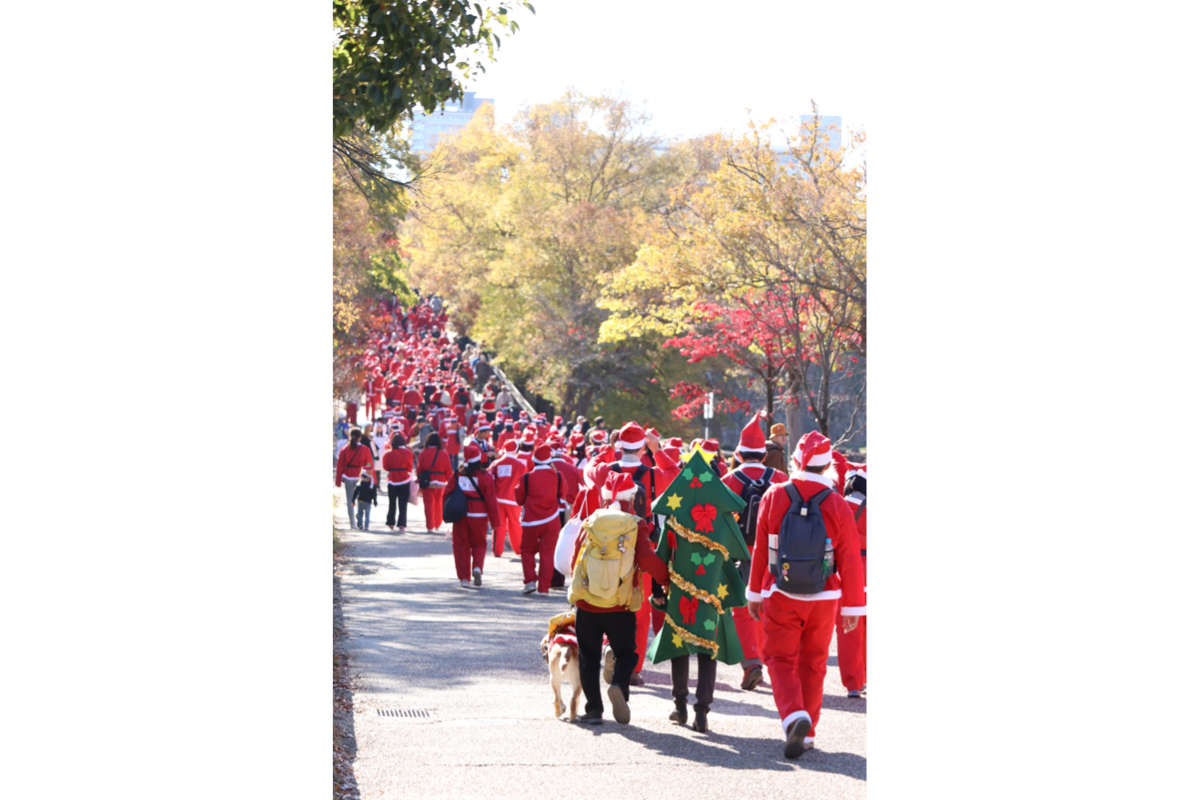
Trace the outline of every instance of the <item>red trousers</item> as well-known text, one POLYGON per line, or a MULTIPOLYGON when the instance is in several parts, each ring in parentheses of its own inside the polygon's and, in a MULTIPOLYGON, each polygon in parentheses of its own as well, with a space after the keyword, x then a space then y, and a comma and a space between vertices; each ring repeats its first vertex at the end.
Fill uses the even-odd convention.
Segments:
POLYGON ((445 487, 431 487, 420 490, 427 530, 434 531, 443 524, 442 512, 442 504, 445 487))
POLYGON ((357 425, 358 423, 357 419, 358 405, 353 402, 348 402, 345 404, 346 410, 346 414, 349 420, 352 425, 357 425))
POLYGON ((638 658, 634 673, 641 673, 647 649, 647 640, 649 635, 651 618, 651 602, 650 604, 652 579, 649 573, 642 572, 641 576, 643 595, 643 603, 635 614, 636 627, 635 634, 635 641, 638 658))
MULTIPOLYGON (((848 634, 843 633, 840 625, 836 626, 836 631, 839 669, 843 686, 848 690, 857 691, 862 689, 866 683, 866 616, 861 616, 857 627, 848 634)), ((838 611, 840 617, 841 603, 839 598, 838 611)))
POLYGON ((533 526, 523 526, 521 533, 521 554, 525 583, 537 580, 537 592, 548 594, 554 571, 553 556, 560 528, 559 520, 555 518, 548 522, 533 526), (538 560, 535 568, 535 555, 538 560))
POLYGON ((744 669, 748 669, 752 666, 761 666, 761 651, 762 629, 761 623, 751 617, 746 607, 735 607, 732 611, 732 615, 739 642, 744 654, 742 665, 744 669))
POLYGON ((838 600, 799 601, 776 593, 764 598, 762 609, 762 632, 761 655, 769 673, 772 691, 779 715, 786 728, 796 712, 807 711, 813 721, 809 736, 814 736, 820 714, 829 648, 838 611, 838 600))
POLYGON ((503 553, 506 534, 513 554, 521 554, 522 530, 520 518, 520 507, 516 505, 509 505, 505 503, 498 503, 500 515, 500 527, 494 531, 494 542, 493 551, 495 556, 500 557, 503 553))
POLYGON ((368 421, 374 420, 376 417, 379 410, 379 398, 375 397, 367 397, 365 404, 365 412, 368 421))
POLYGON ((470 579, 474 566, 482 570, 487 549, 487 539, 488 519, 484 517, 466 517, 452 524, 452 547, 457 575, 460 581, 470 579))

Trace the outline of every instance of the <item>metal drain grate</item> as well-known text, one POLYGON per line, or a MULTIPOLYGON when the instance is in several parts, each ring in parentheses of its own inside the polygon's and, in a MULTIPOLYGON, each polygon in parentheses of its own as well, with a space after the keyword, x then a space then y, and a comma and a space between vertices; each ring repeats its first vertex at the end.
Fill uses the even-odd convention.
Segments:
POLYGON ((430 709, 410 708, 391 708, 389 709, 377 709, 377 715, 384 717, 419 719, 432 719, 430 709))

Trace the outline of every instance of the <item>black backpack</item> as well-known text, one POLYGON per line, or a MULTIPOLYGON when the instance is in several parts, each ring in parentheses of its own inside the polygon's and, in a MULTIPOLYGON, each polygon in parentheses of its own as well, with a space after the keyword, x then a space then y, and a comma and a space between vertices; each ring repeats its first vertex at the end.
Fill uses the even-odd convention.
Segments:
POLYGON ((777 471, 767 466, 760 478, 752 481, 744 472, 739 475, 743 483, 743 487, 740 497, 746 504, 739 521, 739 527, 748 551, 752 551, 755 542, 759 507, 764 494, 772 485, 771 480, 777 471))
MULTIPOLYGON (((417 474, 417 479, 418 487, 422 489, 429 488, 431 483, 433 470, 419 470, 417 474)), ((437 456, 441 450, 440 446, 435 450, 435 454, 432 460, 431 466, 436 466, 437 462, 437 456)))
MULTIPOLYGON (((456 522, 465 518, 468 511, 468 500, 456 477, 452 488, 445 496, 443 500, 443 519, 448 522, 456 522)), ((474 479, 469 476, 465 476, 470 481, 476 492, 482 499, 482 493, 474 479)))
POLYGON ((790 481, 785 487, 792 504, 783 520, 778 536, 777 546, 769 551, 770 570, 779 589, 792 594, 813 594, 823 591, 827 577, 832 571, 832 562, 828 570, 825 565, 827 533, 819 506, 832 491, 825 488, 806 502, 790 481))

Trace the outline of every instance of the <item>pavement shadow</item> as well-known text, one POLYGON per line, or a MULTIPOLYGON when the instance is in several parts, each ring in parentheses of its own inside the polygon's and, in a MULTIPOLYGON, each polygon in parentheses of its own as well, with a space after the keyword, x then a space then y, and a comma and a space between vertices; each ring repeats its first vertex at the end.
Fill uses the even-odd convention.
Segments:
POLYGON ((852 698, 841 695, 835 695, 823 694, 822 709, 832 709, 851 713, 866 714, 866 702, 865 698, 852 698))
MULTIPOLYGON (((727 692, 714 692, 713 704, 711 709, 713 714, 726 714, 743 716, 760 716, 773 719, 778 719, 778 714, 767 708, 733 699, 728 696, 733 690, 727 692)), ((646 681, 646 685, 631 688, 634 695, 642 693, 650 694, 668 700, 673 700, 669 675, 664 686, 658 681, 651 681, 649 677, 655 673, 643 672, 643 677, 646 681)), ((689 698, 689 704, 695 704, 694 684, 689 698)), ((737 689, 738 694, 743 690, 737 689)))
POLYGON ((816 749, 808 751, 798 760, 788 760, 783 755, 783 738, 754 738, 728 735, 710 731, 704 734, 664 733, 606 721, 603 725, 592 728, 593 735, 619 735, 665 757, 688 760, 703 765, 737 769, 787 771, 800 769, 839 774, 866 781, 866 759, 858 754, 841 752, 827 752, 816 749))

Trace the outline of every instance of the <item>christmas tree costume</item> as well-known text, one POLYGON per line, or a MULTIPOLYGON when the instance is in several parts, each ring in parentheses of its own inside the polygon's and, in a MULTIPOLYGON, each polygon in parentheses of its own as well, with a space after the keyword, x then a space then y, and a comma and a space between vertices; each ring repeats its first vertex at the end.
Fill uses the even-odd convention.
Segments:
POLYGON ((698 450, 655 502, 652 511, 666 517, 666 527, 659 541, 657 553, 668 564, 670 583, 665 623, 646 652, 653 664, 672 659, 672 680, 677 712, 671 718, 681 723, 686 721, 688 655, 699 655, 699 677, 697 689, 697 730, 706 730, 706 714, 712 700, 717 660, 736 665, 744 659, 730 609, 746 605, 745 586, 733 563, 750 557, 733 514, 744 509, 745 503, 726 486, 698 450))

